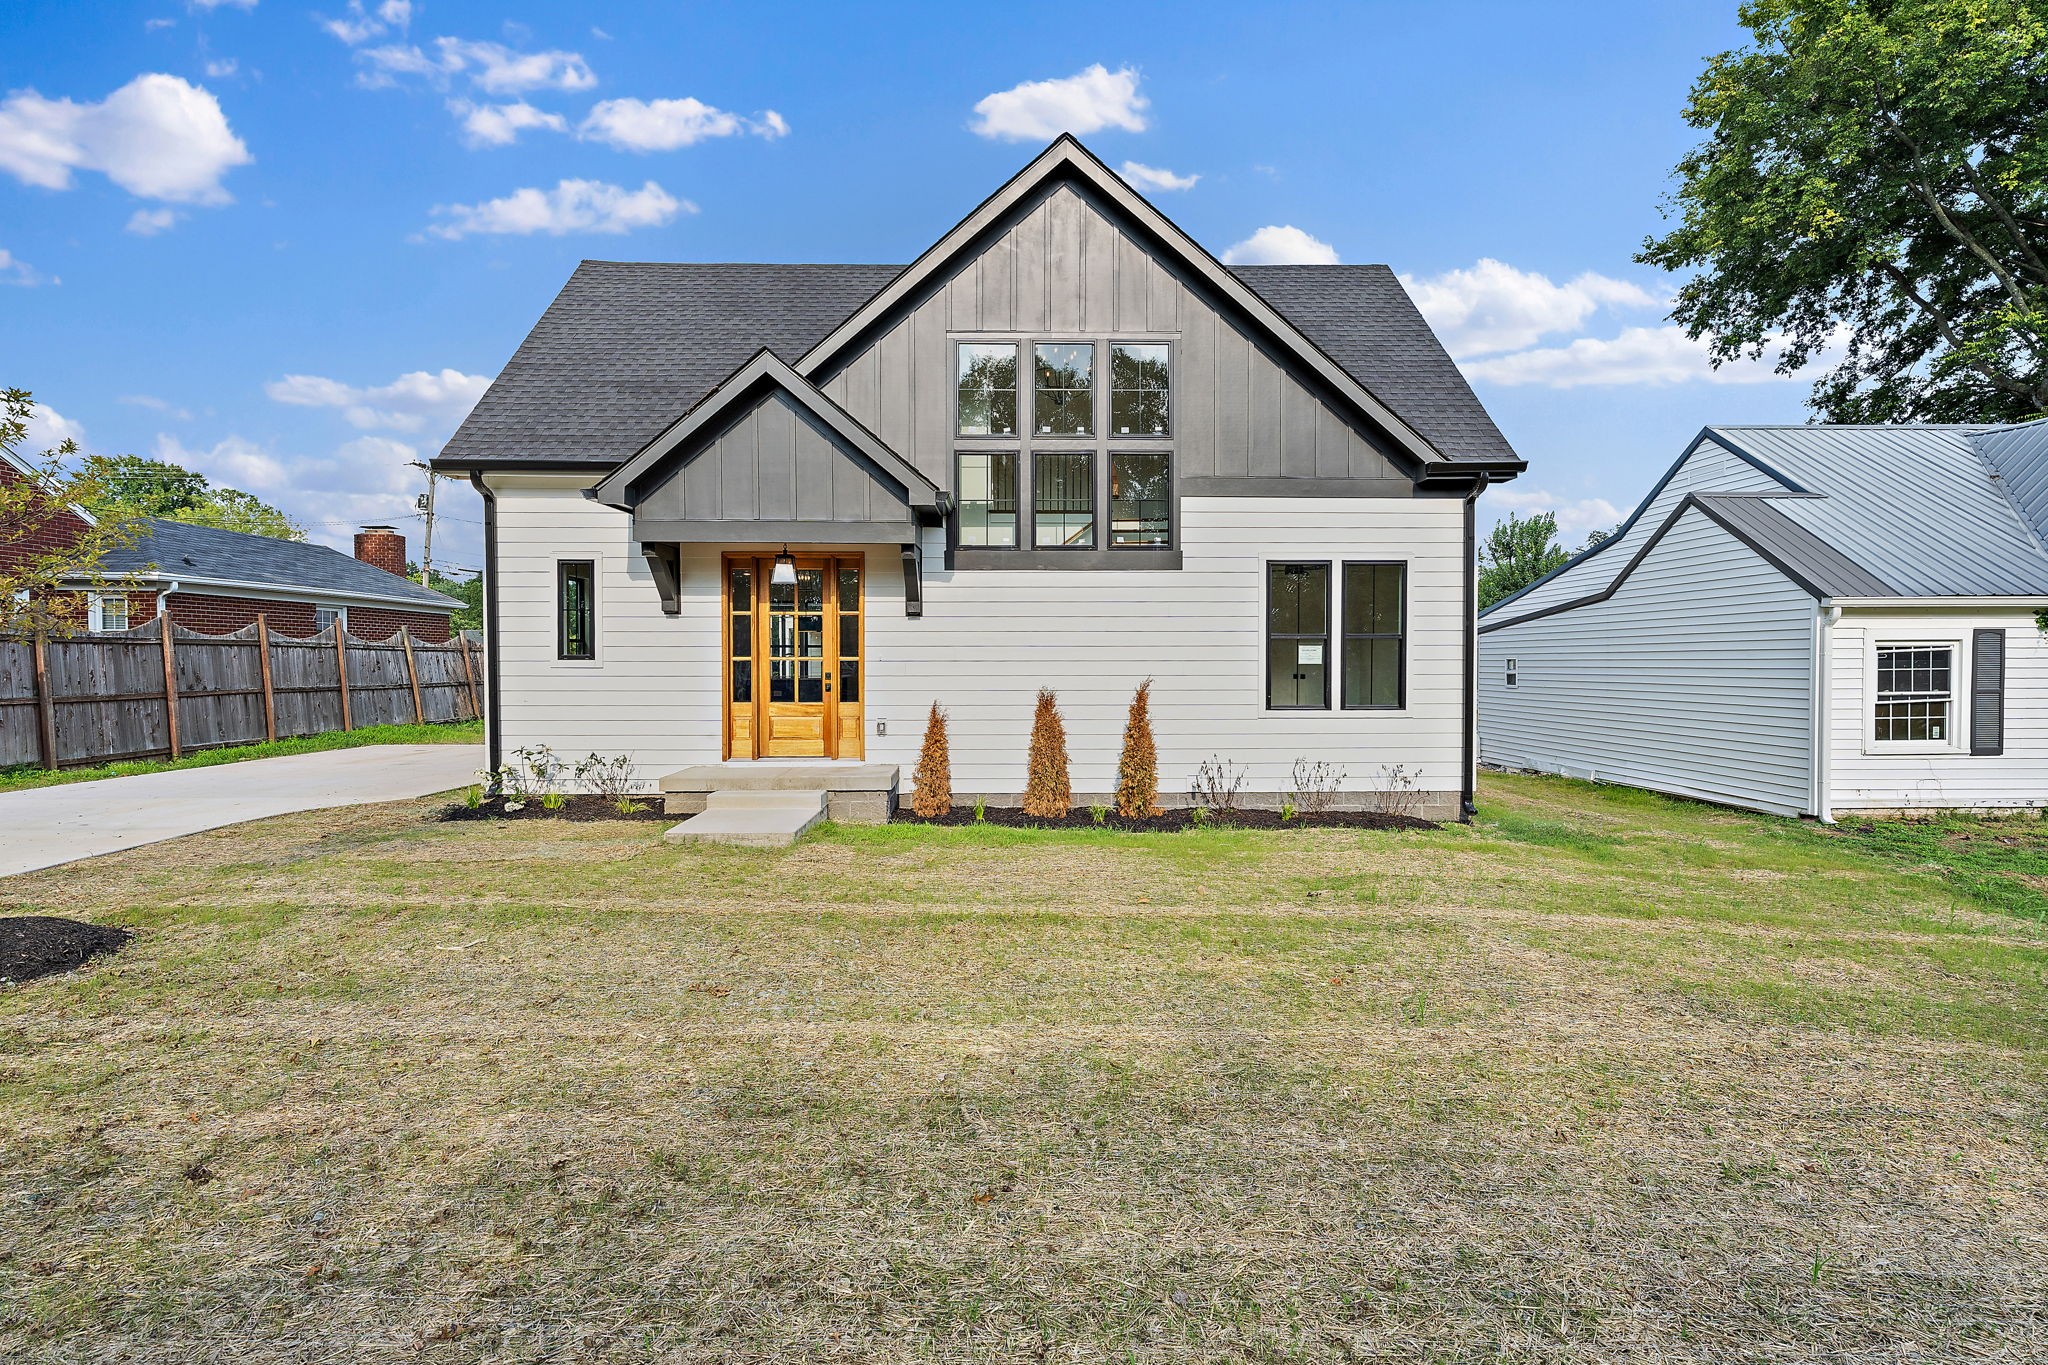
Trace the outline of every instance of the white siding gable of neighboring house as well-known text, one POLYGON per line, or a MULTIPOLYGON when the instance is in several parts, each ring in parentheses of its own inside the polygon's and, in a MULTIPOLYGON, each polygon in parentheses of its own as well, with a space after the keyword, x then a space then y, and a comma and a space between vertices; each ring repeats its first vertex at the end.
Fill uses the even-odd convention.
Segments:
POLYGON ((1801 814, 1811 807, 1812 670, 1816 619, 1814 599, 1696 507, 1685 512, 1609 599, 1480 635, 1480 758, 1490 764, 1593 778, 1785 814, 1801 814), (1508 660, 1515 661, 1516 687, 1505 685, 1508 660))
POLYGON ((1512 601, 1489 610, 1488 618, 1505 621, 1606 589, 1688 494, 1698 492, 1765 492, 1783 489, 1786 485, 1709 437, 1683 458, 1624 533, 1512 601))

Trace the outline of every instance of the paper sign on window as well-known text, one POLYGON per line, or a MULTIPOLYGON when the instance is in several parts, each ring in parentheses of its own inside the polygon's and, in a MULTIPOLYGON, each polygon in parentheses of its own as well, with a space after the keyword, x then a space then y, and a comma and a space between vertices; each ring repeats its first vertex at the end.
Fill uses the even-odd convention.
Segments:
POLYGON ((1322 665, 1324 645, 1319 643, 1299 643, 1297 647, 1297 664, 1302 665, 1322 665))

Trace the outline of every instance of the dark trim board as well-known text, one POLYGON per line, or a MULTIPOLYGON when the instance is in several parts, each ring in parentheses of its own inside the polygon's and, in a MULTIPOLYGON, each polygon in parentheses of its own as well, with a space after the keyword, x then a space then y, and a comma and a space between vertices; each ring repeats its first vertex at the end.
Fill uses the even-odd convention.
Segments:
POLYGON ((1202 475, 1179 479, 1179 491, 1182 496, 1309 497, 1318 498, 1408 498, 1416 496, 1416 481, 1405 478, 1326 478, 1271 476, 1222 476, 1202 475))
MULTIPOLYGON (((1778 551, 1703 498, 1738 496, 1762 499, 1786 496, 1811 497, 1816 495, 1803 493, 1795 494, 1761 495, 1714 495, 1688 494, 1606 587, 1598 591, 1504 620, 1480 622, 1477 633, 1481 635, 1609 600, 1686 512, 1696 509, 1818 601, 1838 594, 1818 583, 1778 551)), ((1857 594, 1898 596, 1888 588, 1885 594, 1857 594)))
POLYGON ((1062 569, 1115 570, 1176 570, 1182 567, 1182 552, 1178 549, 1135 548, 1119 549, 990 549, 957 547, 950 552, 948 568, 960 570, 1058 570, 1062 569))
POLYGON ((480 472, 472 471, 468 477, 482 499, 484 511, 484 592, 486 726, 487 766, 494 774, 502 767, 501 668, 498 643, 499 629, 498 556, 496 495, 488 486, 480 472))
POLYGON ((641 543, 741 544, 777 542, 811 545, 898 545, 915 540, 918 531, 911 520, 866 522, 830 521, 696 520, 645 520, 634 517, 633 538, 641 543))

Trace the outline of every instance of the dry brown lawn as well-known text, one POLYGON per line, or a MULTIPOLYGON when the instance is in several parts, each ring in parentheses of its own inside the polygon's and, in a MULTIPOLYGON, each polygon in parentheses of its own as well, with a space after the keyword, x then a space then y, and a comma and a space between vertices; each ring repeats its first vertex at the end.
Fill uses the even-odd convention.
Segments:
POLYGON ((61 913, 138 931, 120 956, 0 994, 0 1351, 7 1361, 1141 1360, 1916 1361, 2048 1359, 2048 920, 1987 908, 1946 874, 1813 829, 1571 783, 1493 778, 1477 825, 1431 833, 1040 834, 982 829, 829 830, 785 853, 667 848, 652 825, 437 824, 433 802, 282 818, 0 883, 0 913, 61 913))

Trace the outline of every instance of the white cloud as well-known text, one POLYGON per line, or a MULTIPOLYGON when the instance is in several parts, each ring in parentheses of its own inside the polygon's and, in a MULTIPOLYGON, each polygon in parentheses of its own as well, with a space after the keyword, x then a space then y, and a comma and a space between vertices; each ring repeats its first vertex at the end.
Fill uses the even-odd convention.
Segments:
POLYGON ((437 205, 432 214, 447 220, 428 227, 431 234, 451 241, 471 234, 556 235, 578 232, 621 234, 639 228, 665 225, 681 213, 697 213, 695 204, 675 198, 651 179, 634 192, 610 183, 565 178, 552 191, 529 187, 476 205, 437 205))
POLYGON ((1099 62, 1074 75, 1058 79, 1027 82, 986 96, 973 107, 977 118, 970 128, 980 136, 1010 140, 1048 140, 1062 133, 1086 134, 1111 126, 1138 133, 1148 127, 1144 112, 1150 102, 1138 92, 1139 72, 1127 65, 1112 73, 1099 62))
POLYGON ((410 432, 426 429, 452 431, 480 398, 491 380, 447 367, 438 372, 414 371, 382 386, 359 387, 321 376, 291 374, 265 385, 265 393, 274 401, 297 406, 338 408, 352 425, 364 429, 382 428, 410 432))
POLYGON ((367 10, 362 0, 349 0, 346 14, 342 18, 318 20, 325 30, 348 45, 355 46, 384 34, 392 28, 403 30, 409 24, 411 16, 410 0, 386 0, 373 11, 367 10))
POLYGON ((51 407, 38 403, 26 421, 27 432, 19 453, 33 459, 55 448, 67 439, 83 442, 86 432, 81 424, 65 417, 51 407))
POLYGON ((577 130, 579 138, 634 152, 669 151, 708 139, 750 134, 773 140, 789 133, 787 122, 772 109, 753 119, 710 106, 692 97, 646 101, 635 98, 610 99, 596 103, 577 130))
POLYGON ((258 0, 187 0, 192 9, 200 11, 210 11, 222 8, 235 8, 245 10, 252 10, 257 7, 258 0))
POLYGON ((1133 161, 1127 160, 1120 166, 1123 177, 1132 184, 1163 191, 1177 191, 1191 189, 1200 178, 1199 174, 1179 175, 1168 169, 1154 167, 1133 161))
POLYGON ((1641 285, 1588 271, 1560 286, 1541 273, 1520 270, 1488 257, 1470 267, 1427 278, 1402 276, 1403 285, 1452 355, 1461 359, 1498 352, 1520 350, 1551 334, 1574 332, 1600 308, 1660 308, 1665 301, 1641 285))
POLYGON ((111 181, 138 197, 185 203, 222 204, 231 199, 219 181, 230 169, 253 160, 243 142, 233 134, 216 98, 208 91, 169 74, 141 74, 97 104, 48 99, 31 90, 16 91, 0 104, 0 167, 26 183, 50 189, 69 189, 74 170, 102 171, 111 181))
POLYGON ((195 470, 218 482, 260 495, 294 487, 294 478, 285 463, 256 443, 236 435, 230 435, 206 449, 189 449, 175 436, 159 432, 152 450, 153 457, 195 470))
POLYGON ((44 283, 47 278, 26 262, 16 257, 8 249, 0 248, 0 284, 31 287, 44 283))
POLYGON ((358 57, 371 68, 360 77, 363 84, 374 86, 390 85, 396 76, 421 76, 438 82, 460 73, 474 86, 488 94, 503 95, 545 89, 574 92, 595 86, 596 77, 580 54, 566 51, 518 52, 497 43, 443 36, 434 40, 433 57, 414 45, 395 44, 360 51, 358 57))
POLYGON ((130 217, 125 228, 127 232, 141 236, 154 236, 173 227, 181 218, 179 211, 166 207, 151 209, 138 209, 130 217))
POLYGON ((1727 362, 1717 369, 1710 364, 1708 340, 1694 340, 1675 325, 1628 327, 1612 338, 1582 337, 1561 346, 1534 349, 1462 362, 1461 367, 1469 379, 1506 386, 1538 385, 1559 389, 1592 386, 1633 385, 1661 386, 1695 381, 1722 384, 1781 383, 1789 377, 1775 373, 1772 360, 1727 362))
POLYGON ((1505 486, 1487 491, 1486 499, 1490 506, 1514 512, 1552 513, 1561 536, 1569 544, 1575 544, 1587 533, 1595 530, 1610 531, 1623 519, 1623 514, 1605 498, 1563 499, 1544 489, 1521 489, 1505 486))
POLYGON ((473 147, 511 145, 524 130, 541 129, 559 132, 567 131, 567 124, 562 115, 541 110, 523 101, 490 105, 455 99, 447 103, 462 125, 464 142, 473 147))
POLYGON ((193 415, 188 411, 156 396, 145 394, 121 395, 117 400, 122 405, 148 409, 182 421, 189 421, 193 415))
POLYGON ((1228 248, 1220 259, 1227 265, 1264 265, 1287 264, 1334 265, 1340 261, 1334 248, 1295 226, 1269 226, 1259 229, 1246 239, 1228 248))
POLYGON ((205 74, 210 78, 224 78, 234 75, 238 69, 238 61, 232 58, 208 60, 204 68, 205 74))

